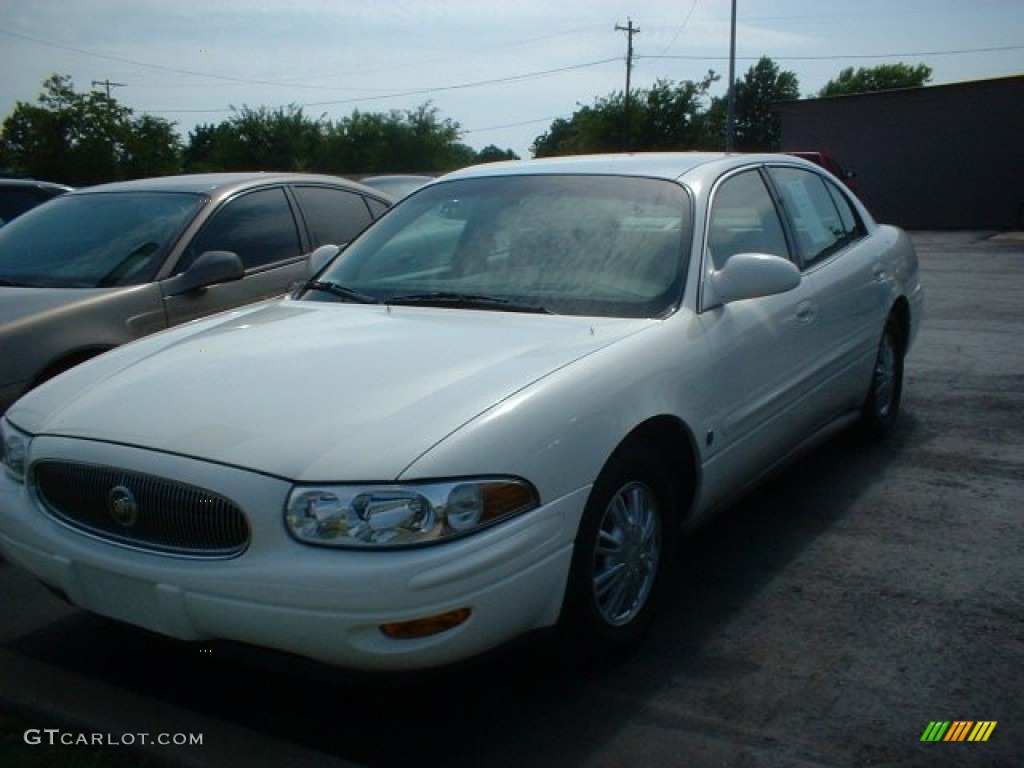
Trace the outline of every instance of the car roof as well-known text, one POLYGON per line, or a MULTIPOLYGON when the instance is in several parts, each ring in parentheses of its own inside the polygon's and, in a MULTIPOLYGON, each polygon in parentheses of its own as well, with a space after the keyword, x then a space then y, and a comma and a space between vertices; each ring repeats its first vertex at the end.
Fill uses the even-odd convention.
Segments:
POLYGON ((444 179, 487 177, 503 175, 558 174, 611 175, 638 176, 676 180, 696 169, 706 168, 720 172, 729 168, 760 162, 779 161, 805 162, 795 158, 778 154, 752 154, 693 152, 652 152, 644 153, 568 156, 519 161, 505 161, 474 166, 446 175, 444 179))
POLYGON ((9 188, 16 187, 27 187, 57 191, 71 191, 72 187, 59 183, 33 179, 17 178, 0 177, 0 186, 9 188))
POLYGON ((403 174, 379 174, 360 178, 360 183, 381 182, 386 182, 390 181, 399 182, 417 182, 421 181, 425 182, 431 180, 436 177, 429 175, 403 174))
POLYGON ((240 189, 265 183, 282 182, 302 182, 339 184, 381 198, 388 199, 388 195, 347 179, 328 175, 275 172, 232 172, 222 173, 187 174, 107 183, 78 190, 75 194, 85 194, 115 192, 142 191, 180 192, 202 194, 214 194, 229 189, 240 189))

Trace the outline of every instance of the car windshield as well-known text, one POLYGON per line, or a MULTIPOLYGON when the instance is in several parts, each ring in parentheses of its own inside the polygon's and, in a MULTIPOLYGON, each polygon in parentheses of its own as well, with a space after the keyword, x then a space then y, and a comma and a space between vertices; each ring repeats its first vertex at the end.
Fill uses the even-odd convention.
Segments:
POLYGON ((403 201, 351 245, 302 297, 308 300, 377 302, 582 315, 636 317, 662 316, 673 309, 680 298, 691 227, 690 200, 683 186, 665 180, 612 176, 535 175, 454 180, 423 189, 403 201))
POLYGON ((0 284, 39 287, 102 287, 138 284, 152 280, 168 250, 207 199, 197 193, 109 192, 65 195, 23 215, 0 230, 0 284))

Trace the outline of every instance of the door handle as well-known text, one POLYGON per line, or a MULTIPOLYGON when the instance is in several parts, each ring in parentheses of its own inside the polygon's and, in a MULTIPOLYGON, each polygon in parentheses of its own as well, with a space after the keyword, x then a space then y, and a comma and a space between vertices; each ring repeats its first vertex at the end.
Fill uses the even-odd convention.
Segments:
POLYGON ((883 266, 877 263, 872 269, 872 274, 874 278, 878 282, 884 282, 888 278, 888 274, 883 266))
POLYGON ((804 301, 797 306, 796 313, 797 320, 802 324, 807 324, 813 321, 816 316, 816 309, 814 305, 811 301, 804 301))

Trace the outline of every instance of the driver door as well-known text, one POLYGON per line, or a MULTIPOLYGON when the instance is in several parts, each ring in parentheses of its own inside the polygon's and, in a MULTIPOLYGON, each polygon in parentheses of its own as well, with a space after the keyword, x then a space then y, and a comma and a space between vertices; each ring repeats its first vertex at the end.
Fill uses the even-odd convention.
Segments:
POLYGON ((169 325, 174 325, 235 307, 284 294, 292 283, 306 277, 307 268, 296 220, 283 186, 250 192, 231 199, 214 212, 184 252, 175 271, 181 273, 200 255, 207 251, 231 251, 240 256, 246 272, 242 279, 214 285, 184 294, 165 296, 165 307, 169 325))
POLYGON ((796 288, 780 294, 729 302, 717 301, 710 283, 712 273, 723 268, 730 257, 738 253, 760 253, 792 258, 779 211, 759 168, 752 168, 724 178, 713 193, 707 234, 700 320, 714 361, 710 417, 706 425, 706 440, 711 462, 719 470, 707 473, 708 480, 719 487, 708 491, 721 498, 741 479, 754 476, 785 456, 815 426, 816 414, 807 406, 816 385, 816 377, 821 358, 818 348, 817 311, 813 278, 804 276, 796 288))

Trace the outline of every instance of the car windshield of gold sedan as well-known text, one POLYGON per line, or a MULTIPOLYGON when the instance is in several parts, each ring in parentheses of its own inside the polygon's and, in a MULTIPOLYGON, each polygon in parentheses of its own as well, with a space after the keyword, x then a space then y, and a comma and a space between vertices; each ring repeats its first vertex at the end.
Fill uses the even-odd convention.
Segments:
POLYGON ((535 176, 500 176, 443 182, 411 194, 357 240, 304 292, 303 299, 318 301, 348 301, 598 316, 655 317, 671 313, 681 297, 687 247, 691 237, 691 204, 685 189, 672 181, 632 177, 539 175, 535 176))
POLYGON ((152 280, 168 251, 204 203, 202 195, 185 193, 122 192, 64 195, 28 212, 0 229, 0 286, 72 288, 91 288, 140 284, 152 280))

